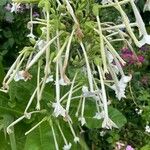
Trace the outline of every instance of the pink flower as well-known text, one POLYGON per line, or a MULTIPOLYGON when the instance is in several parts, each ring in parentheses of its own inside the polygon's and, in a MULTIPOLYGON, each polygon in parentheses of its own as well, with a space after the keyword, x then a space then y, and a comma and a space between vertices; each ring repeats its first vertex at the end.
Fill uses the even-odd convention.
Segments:
POLYGON ((144 56, 140 55, 138 57, 138 61, 142 63, 144 62, 144 56))
POLYGON ((127 144, 126 150, 135 150, 132 146, 128 145, 127 144))
POLYGON ((145 62, 144 61, 144 56, 140 55, 139 55, 136 57, 133 53, 133 52, 126 48, 123 48, 121 51, 121 56, 127 63, 128 64, 141 63, 145 62))

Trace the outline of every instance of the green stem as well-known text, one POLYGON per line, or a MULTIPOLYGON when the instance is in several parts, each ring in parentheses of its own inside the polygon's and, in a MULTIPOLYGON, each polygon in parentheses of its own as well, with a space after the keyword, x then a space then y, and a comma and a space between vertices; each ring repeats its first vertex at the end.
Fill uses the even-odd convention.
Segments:
MULTIPOLYGON (((14 131, 10 134, 9 135, 11 147, 11 150, 17 150, 16 143, 15 135, 14 131)), ((14 127, 12 127, 13 129, 11 130, 14 130, 14 127)))

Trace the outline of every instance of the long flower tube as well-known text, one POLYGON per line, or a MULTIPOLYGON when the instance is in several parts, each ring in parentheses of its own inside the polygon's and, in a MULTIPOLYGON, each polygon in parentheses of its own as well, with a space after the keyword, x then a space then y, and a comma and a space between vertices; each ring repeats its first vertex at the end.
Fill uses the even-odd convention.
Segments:
POLYGON ((37 95, 37 102, 36 109, 39 110, 40 110, 40 102, 41 98, 40 93, 40 79, 41 65, 41 61, 39 61, 38 64, 37 78, 37 93, 36 91, 37 95))
POLYGON ((34 126, 24 134, 27 135, 34 130, 39 126, 45 121, 47 120, 47 117, 44 117, 43 119, 34 126))
POLYGON ((75 82, 76 76, 77 78, 77 74, 76 72, 72 82, 70 89, 70 90, 67 101, 66 108, 66 112, 69 113, 69 111, 71 100, 73 89, 75 82))
POLYGON ((34 40, 35 36, 33 33, 33 22, 32 24, 33 18, 33 7, 31 3, 30 5, 30 22, 31 22, 29 27, 30 31, 30 34, 26 35, 28 36, 26 37, 33 38, 34 40))
MULTIPOLYGON (((46 10, 46 15, 47 13, 46 18, 47 22, 46 33, 46 43, 48 43, 50 39, 50 22, 49 24, 50 17, 49 10, 46 10)), ((49 63, 50 59, 49 61, 50 57, 50 45, 49 45, 46 50, 46 60, 45 71, 44 69, 45 74, 50 74, 50 70, 49 63)))
POLYGON ((37 87, 32 94, 29 100, 24 112, 25 115, 29 113, 27 112, 35 96, 37 92, 38 87, 37 87))
POLYGON ((104 39, 107 45, 107 46, 111 52, 111 54, 112 52, 114 56, 124 65, 126 64, 126 63, 120 56, 116 51, 109 41, 107 39, 104 35, 103 37, 104 39))
POLYGON ((116 6, 114 6, 120 13, 122 17, 124 23, 129 34, 133 40, 136 45, 136 46, 140 47, 141 45, 137 39, 134 33, 133 32, 131 27, 130 26, 130 22, 126 14, 123 10, 118 1, 119 0, 115 0, 116 6))
POLYGON ((63 148, 63 150, 70 150, 72 145, 70 142, 69 144, 65 136, 59 123, 58 121, 57 124, 57 125, 63 139, 65 144, 63 148))
POLYGON ((38 52, 31 61, 26 68, 26 70, 29 70, 38 60, 44 53, 47 49, 57 38, 59 36, 63 33, 61 31, 60 33, 50 40, 43 48, 43 49, 38 52))
POLYGON ((51 127, 54 140, 56 150, 59 150, 59 146, 56 138, 56 134, 54 128, 52 120, 50 118, 49 122, 50 126, 51 127))
POLYGON ((76 17, 72 7, 70 4, 69 0, 63 0, 65 1, 67 5, 67 9, 70 14, 72 17, 76 25, 80 25, 79 24, 76 17))
POLYGON ((141 41, 140 42, 141 45, 139 46, 141 47, 146 44, 150 44, 150 34, 149 36, 146 30, 145 25, 141 16, 133 0, 130 0, 130 3, 132 7, 136 20, 136 21, 138 25, 139 31, 140 29, 140 34, 143 36, 141 41))
POLYGON ((88 78, 90 90, 90 92, 94 92, 93 81, 93 76, 92 75, 90 66, 87 55, 85 48, 82 42, 80 42, 80 45, 83 51, 83 54, 85 59, 87 70, 88 78))
POLYGON ((100 46, 100 50, 103 64, 104 72, 104 73, 108 73, 107 66, 106 56, 104 46, 104 42, 103 35, 101 27, 100 20, 99 16, 96 16, 97 21, 98 25, 99 32, 100 46))
POLYGON ((9 78, 13 71, 14 69, 15 71, 15 68, 20 61, 21 58, 23 54, 22 52, 17 58, 13 64, 8 71, 6 75, 3 80, 3 85, 5 85, 6 80, 9 78))
POLYGON ((81 125, 82 127, 85 123, 86 125, 86 121, 84 117, 85 101, 85 97, 83 97, 82 102, 81 115, 78 119, 81 123, 81 125))
POLYGON ((71 44, 75 30, 76 29, 73 29, 68 42, 66 49, 64 61, 63 66, 63 71, 62 69, 63 73, 62 71, 63 79, 64 83, 69 84, 70 82, 69 78, 66 76, 66 70, 68 63, 70 51, 71 44))
POLYGON ((16 74, 19 70, 21 65, 22 65, 23 62, 26 57, 26 55, 24 55, 21 59, 19 63, 17 65, 15 69, 10 76, 10 77, 3 85, 4 90, 5 89, 9 89, 9 84, 14 78, 16 74))
POLYGON ((111 129, 113 127, 118 128, 118 126, 109 118, 108 113, 108 108, 106 93, 104 83, 101 71, 102 70, 99 65, 98 67, 97 65, 98 70, 101 83, 102 95, 102 99, 104 111, 104 119, 102 125, 103 128, 106 128, 111 129))

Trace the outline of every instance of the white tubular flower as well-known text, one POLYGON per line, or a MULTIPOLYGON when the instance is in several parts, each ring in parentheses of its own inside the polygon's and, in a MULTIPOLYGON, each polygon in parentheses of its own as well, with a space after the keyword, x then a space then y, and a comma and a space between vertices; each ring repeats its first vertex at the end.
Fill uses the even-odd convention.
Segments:
POLYGON ((150 133, 150 126, 148 125, 146 125, 145 128, 145 132, 150 133))
POLYGON ((116 84, 115 84, 110 87, 115 91, 116 96, 120 101, 121 99, 122 98, 126 98, 125 93, 125 89, 127 85, 127 83, 131 80, 132 76, 131 75, 129 76, 122 76, 122 77, 116 86, 116 84))
POLYGON ((102 128, 108 129, 112 129, 114 126, 114 128, 118 128, 118 126, 109 118, 104 118, 103 122, 102 123, 102 128))
POLYGON ((31 33, 26 36, 29 38, 33 38, 33 40, 36 36, 31 32, 31 33))
POLYGON ((112 63, 114 59, 113 55, 107 50, 106 51, 107 59, 109 63, 112 63))
POLYGON ((53 115, 56 117, 60 116, 58 115, 65 117, 66 117, 66 110, 61 106, 62 105, 58 102, 55 103, 54 102, 52 106, 54 109, 53 115))
POLYGON ((63 150, 70 150, 72 145, 71 143, 64 145, 63 150))
MULTIPOLYGON (((32 78, 32 75, 31 75, 27 72, 23 70, 19 71, 18 71, 14 77, 14 79, 16 82, 20 80, 22 80, 27 81, 27 80, 32 78)), ((15 72, 15 71, 16 70, 12 71, 15 72)), ((10 76, 11 76, 11 75, 10 74, 10 76)))
POLYGON ((87 86, 83 86, 82 88, 82 92, 84 97, 88 97, 89 95, 89 91, 87 86))
POLYGON ((82 126, 85 124, 86 124, 85 118, 83 117, 79 117, 78 121, 82 122, 81 123, 81 127, 82 126))
POLYGON ((59 81, 59 84, 63 86, 67 85, 67 84, 62 77, 59 81))
POLYGON ((84 97, 91 97, 95 98, 96 97, 96 93, 97 95, 100 91, 101 90, 92 91, 94 92, 89 91, 87 86, 83 86, 82 88, 82 92, 84 97))
POLYGON ((18 71, 15 76, 14 79, 16 82, 20 80, 24 80, 25 82, 24 71, 25 70, 20 70, 22 71, 18 71))
POLYGON ((15 2, 12 3, 11 12, 13 12, 17 13, 20 7, 20 3, 13 3, 15 2))
POLYGON ((141 41, 140 42, 141 46, 145 45, 146 44, 150 44, 150 35, 146 34, 148 35, 143 35, 143 37, 141 41))
POLYGON ((79 142, 79 137, 75 137, 74 140, 75 143, 79 142))
POLYGON ((54 81, 53 76, 54 75, 49 75, 47 78, 45 83, 53 82, 54 81))
POLYGON ((149 36, 146 30, 145 25, 141 16, 133 0, 130 1, 136 20, 137 23, 140 31, 140 33, 143 37, 141 41, 139 41, 141 47, 142 46, 146 44, 150 44, 150 34, 149 36))
POLYGON ((104 111, 100 112, 96 112, 95 116, 93 118, 100 120, 100 119, 104 118, 104 111))
POLYGON ((150 11, 150 0, 147 0, 144 6, 143 12, 148 11, 150 11))
POLYGON ((106 134, 106 131, 101 131, 100 134, 101 138, 102 137, 106 134))
POLYGON ((109 63, 112 67, 115 73, 118 74, 119 72, 119 68, 115 65, 113 64, 114 58, 112 54, 107 50, 106 53, 107 59, 109 63))

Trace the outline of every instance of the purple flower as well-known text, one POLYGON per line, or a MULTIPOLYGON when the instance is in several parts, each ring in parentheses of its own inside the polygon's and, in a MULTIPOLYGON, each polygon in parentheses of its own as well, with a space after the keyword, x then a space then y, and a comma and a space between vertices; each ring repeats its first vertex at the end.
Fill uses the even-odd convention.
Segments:
POLYGON ((138 61, 142 63, 144 62, 144 56, 140 55, 138 57, 138 61))
POLYGON ((36 12, 34 12, 33 15, 33 17, 37 18, 38 16, 39 18, 39 14, 36 12))
POLYGON ((138 49, 142 51, 146 51, 150 50, 150 47, 147 45, 145 45, 140 48, 138 49))
POLYGON ((143 63, 144 61, 144 56, 140 55, 136 56, 132 51, 126 48, 123 48, 121 51, 121 56, 127 63, 128 64, 133 64, 138 63, 136 64, 140 63, 143 63))
POLYGON ((132 146, 128 145, 127 144, 126 150, 135 150, 132 146))
POLYGON ((29 9, 29 5, 27 4, 23 4, 11 3, 7 3, 5 7, 6 10, 10 12, 14 12, 17 13, 17 12, 21 13, 25 11, 27 9, 29 9))

